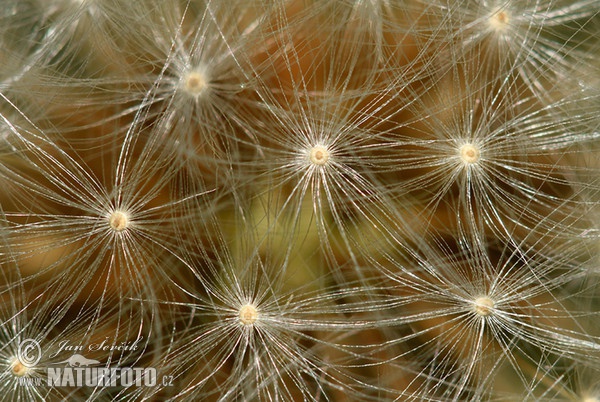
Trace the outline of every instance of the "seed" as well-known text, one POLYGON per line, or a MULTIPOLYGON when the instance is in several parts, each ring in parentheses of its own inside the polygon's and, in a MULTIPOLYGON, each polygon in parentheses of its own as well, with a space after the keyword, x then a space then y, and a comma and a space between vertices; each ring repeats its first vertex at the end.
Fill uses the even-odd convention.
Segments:
POLYGON ((465 164, 473 164, 478 162, 480 158, 480 151, 478 147, 472 144, 465 144, 460 147, 459 153, 462 160, 465 164))
POLYGON ((28 372, 29 371, 27 367, 22 364, 18 359, 14 359, 14 360, 11 366, 12 373, 16 376, 21 377, 25 376, 28 372))
POLYGON ((488 21, 491 28, 496 31, 501 31, 505 30, 508 26, 510 21, 510 17, 507 11, 503 10, 496 10, 491 16, 488 21))
POLYGON ((130 223, 129 215, 122 211, 116 210, 110 215, 109 220, 109 225, 114 231, 119 232, 126 230, 130 223))
POLYGON ((486 296, 482 296, 477 298, 473 303, 473 308, 476 314, 480 316, 489 316, 493 311, 495 303, 492 299, 486 296))
POLYGON ((189 94, 193 96, 197 97, 205 91, 208 85, 208 82, 205 74, 199 71, 191 71, 186 75, 184 82, 184 90, 189 94))
POLYGON ((313 147, 310 151, 309 158, 312 163, 319 166, 325 165, 329 161, 330 155, 329 151, 325 147, 318 145, 313 147))
POLYGON ((255 306, 251 304, 246 304, 240 308, 239 313, 240 322, 244 325, 247 326, 254 324, 258 318, 258 312, 255 306))

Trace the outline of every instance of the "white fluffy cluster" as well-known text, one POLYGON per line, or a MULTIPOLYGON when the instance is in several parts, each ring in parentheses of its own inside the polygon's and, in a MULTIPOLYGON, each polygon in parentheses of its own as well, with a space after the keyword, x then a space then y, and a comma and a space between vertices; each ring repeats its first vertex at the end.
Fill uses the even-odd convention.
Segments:
POLYGON ((5 400, 334 401, 338 400, 383 401, 600 401, 599 262, 600 244, 600 10, 597 0, 84 0, 2 0, 0 11, 0 393, 5 400), (97 368, 152 367, 162 380, 150 387, 54 387, 45 382, 49 368, 63 368, 73 354, 81 354, 97 368))

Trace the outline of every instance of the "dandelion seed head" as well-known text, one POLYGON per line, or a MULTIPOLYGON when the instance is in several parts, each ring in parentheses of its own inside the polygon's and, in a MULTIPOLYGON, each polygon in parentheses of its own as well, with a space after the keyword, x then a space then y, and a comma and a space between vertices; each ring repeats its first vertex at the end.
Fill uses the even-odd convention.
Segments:
POLYGON ((121 232, 129 227, 130 223, 130 219, 129 214, 123 211, 116 210, 109 215, 108 221, 110 228, 117 232, 121 232))
POLYGON ((247 304, 242 306, 239 310, 239 317, 240 321, 244 326, 248 326, 252 325, 256 322, 258 318, 258 313, 259 315, 257 308, 251 304, 247 304))
POLYGON ((329 150, 324 146, 320 145, 316 145, 310 149, 309 154, 309 159, 312 164, 319 166, 323 166, 329 162, 331 156, 329 150))
POLYGON ((468 143, 461 146, 459 150, 460 157, 464 164, 468 165, 477 163, 480 159, 481 152, 478 146, 468 143))
POLYGON ((495 304, 491 298, 487 296, 482 296, 474 300, 473 305, 473 309, 476 314, 483 317, 491 315, 493 311, 495 304))

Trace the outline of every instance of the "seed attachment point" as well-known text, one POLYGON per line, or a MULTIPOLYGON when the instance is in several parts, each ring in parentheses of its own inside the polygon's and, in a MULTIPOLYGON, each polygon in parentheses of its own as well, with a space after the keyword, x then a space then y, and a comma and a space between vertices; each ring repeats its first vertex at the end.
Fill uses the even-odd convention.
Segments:
POLYGON ((486 296, 482 296, 474 300, 473 305, 473 309, 476 314, 483 317, 491 315, 493 311, 495 305, 494 301, 490 298, 486 296))
POLYGON ((130 221, 129 215, 125 212, 117 210, 114 210, 109 217, 108 221, 110 228, 117 232, 121 232, 129 227, 130 221))
POLYGON ((258 311, 254 305, 250 304, 246 304, 239 309, 239 318, 241 323, 245 326, 249 326, 253 324, 257 321, 258 317, 258 311))
POLYGON ((510 16, 507 10, 499 9, 494 11, 488 20, 489 25, 491 29, 497 32, 503 31, 507 29, 510 23, 510 16))
POLYGON ((29 371, 29 368, 22 364, 19 360, 15 358, 11 364, 11 370, 12 374, 18 377, 22 377, 26 375, 29 371))
POLYGON ((461 146, 459 150, 460 157, 464 164, 472 164, 477 163, 480 159, 480 150, 477 146, 473 144, 468 143, 461 146))
POLYGON ((310 149, 309 155, 309 159, 312 164, 319 166, 323 166, 329 161, 330 157, 330 153, 325 146, 317 145, 310 149))
POLYGON ((192 70, 185 75, 183 82, 183 90, 187 93, 192 96, 197 97, 204 93, 208 87, 208 80, 206 74, 201 71, 197 70, 192 70))

